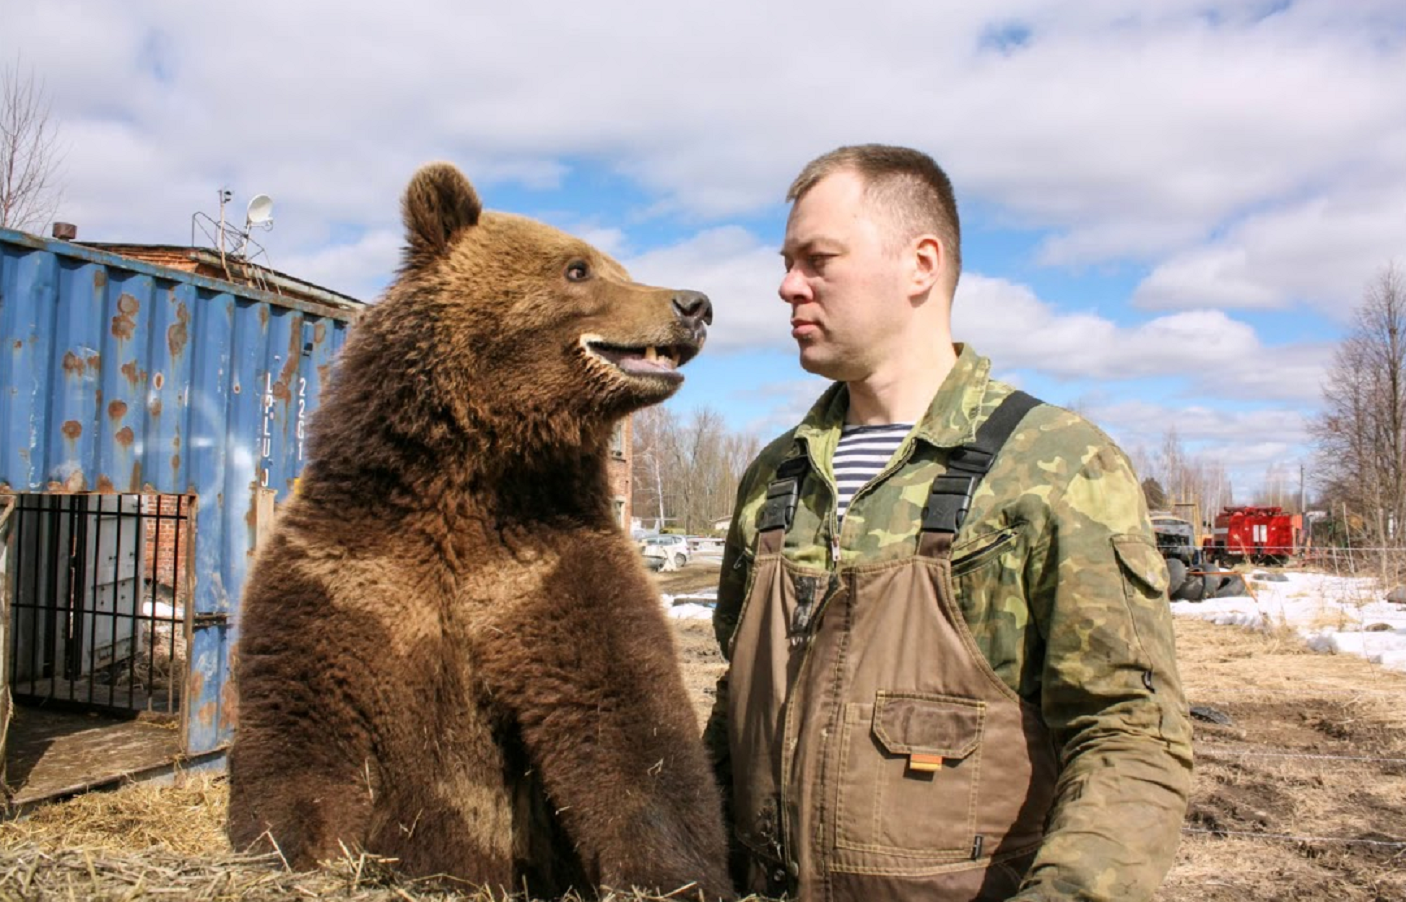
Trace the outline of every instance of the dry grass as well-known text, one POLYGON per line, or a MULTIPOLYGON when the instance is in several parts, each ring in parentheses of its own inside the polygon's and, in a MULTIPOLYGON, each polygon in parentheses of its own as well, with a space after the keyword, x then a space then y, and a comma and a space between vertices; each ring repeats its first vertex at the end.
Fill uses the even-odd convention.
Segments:
POLYGON ((1187 830, 1175 864, 1157 898, 1161 902, 1240 902, 1246 900, 1365 902, 1406 901, 1406 848, 1392 844, 1406 839, 1406 678, 1356 657, 1312 654, 1291 630, 1252 631, 1184 618, 1177 620, 1179 663, 1191 704, 1212 706, 1234 718, 1229 727, 1196 721, 1195 744, 1197 759, 1187 830))
MULTIPOLYGON (((0 899, 51 900, 254 900, 335 898, 361 902, 386 900, 492 902, 526 898, 505 888, 479 887, 449 878, 410 879, 396 874, 393 861, 345 849, 343 857, 323 863, 317 871, 292 873, 277 854, 245 855, 233 853, 222 830, 228 790, 222 777, 188 774, 172 785, 136 784, 108 793, 94 793, 39 809, 24 820, 0 824, 0 899)), ((686 886, 665 897, 630 892, 604 894, 604 902, 673 902, 698 898, 686 886)), ((566 902, 581 902, 573 893, 566 902)))
POLYGON ((94 853, 118 853, 136 850, 152 850, 184 855, 224 854, 231 852, 221 821, 228 797, 223 778, 199 774, 187 776, 168 786, 154 783, 133 784, 118 791, 86 793, 64 803, 40 807, 26 818, 0 823, 0 849, 29 844, 55 849, 84 849, 94 853))
MULTIPOLYGON (((1406 898, 1406 849, 1389 844, 1406 840, 1406 762, 1406 739, 1406 678, 1354 657, 1311 654, 1291 631, 1256 632, 1184 618, 1177 621, 1179 656, 1189 699, 1232 715, 1231 726, 1196 722, 1197 769, 1185 837, 1157 902, 1319 902, 1403 902, 1406 898)), ((276 855, 244 856, 231 851, 222 830, 227 794, 221 778, 188 774, 173 785, 139 784, 41 808, 24 820, 0 823, 0 900, 312 899, 500 901, 516 897, 503 888, 479 889, 459 883, 398 878, 390 862, 351 852, 311 873, 290 873, 276 855)), ((722 664, 706 622, 676 623, 680 659, 700 718, 711 705, 711 686, 722 664)), ((641 902, 659 897, 609 893, 611 902, 641 902)), ((687 888, 669 898, 697 898, 687 888)))

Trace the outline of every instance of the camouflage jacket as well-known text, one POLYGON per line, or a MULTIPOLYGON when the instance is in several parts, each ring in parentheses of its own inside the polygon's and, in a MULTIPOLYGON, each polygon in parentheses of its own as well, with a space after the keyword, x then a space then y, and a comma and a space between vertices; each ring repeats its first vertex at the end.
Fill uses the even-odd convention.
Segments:
MULTIPOLYGON (((1039 707, 1057 745, 1061 770, 1046 837, 1017 900, 1149 900, 1173 861, 1187 802, 1191 769, 1191 727, 1177 670, 1164 562, 1156 551, 1140 486, 1128 460, 1103 433, 1075 414, 1046 404, 1030 412, 981 483, 952 549, 953 581, 964 618, 980 650, 1007 685, 1039 707)), ((823 568, 891 560, 914 555, 922 505, 950 450, 972 441, 977 429, 1013 388, 989 377, 990 363, 966 346, 923 417, 879 475, 855 495, 841 527, 835 519, 832 461, 847 408, 847 391, 839 384, 826 391, 798 427, 770 444, 744 474, 725 551, 714 626, 726 654, 747 592, 759 510, 781 460, 807 453, 814 478, 806 478, 783 554, 800 565, 823 568)), ((725 790, 732 785, 725 726, 726 676, 706 735, 725 790)))

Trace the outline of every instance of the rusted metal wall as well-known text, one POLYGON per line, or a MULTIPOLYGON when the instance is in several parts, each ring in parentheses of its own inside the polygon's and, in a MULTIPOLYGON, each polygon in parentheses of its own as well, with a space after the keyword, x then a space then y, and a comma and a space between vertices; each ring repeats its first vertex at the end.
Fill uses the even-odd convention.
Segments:
POLYGON ((197 499, 194 559, 195 587, 190 677, 185 698, 187 753, 202 754, 226 744, 235 725, 228 660, 237 627, 237 606, 254 542, 256 489, 270 487, 281 501, 292 489, 304 460, 304 429, 357 309, 295 300, 63 242, 0 229, 0 492, 30 493, 145 492, 195 495, 197 499))

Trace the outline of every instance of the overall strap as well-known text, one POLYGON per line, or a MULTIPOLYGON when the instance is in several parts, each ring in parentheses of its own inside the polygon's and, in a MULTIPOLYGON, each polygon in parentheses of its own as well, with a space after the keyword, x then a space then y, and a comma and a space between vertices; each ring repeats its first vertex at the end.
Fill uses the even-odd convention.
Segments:
POLYGON ((940 558, 949 556, 953 541, 969 509, 974 492, 992 465, 997 455, 1028 412, 1043 402, 1022 391, 1015 391, 1003 401, 978 430, 972 443, 959 447, 949 454, 947 472, 935 479, 923 510, 918 552, 922 556, 940 558))
POLYGON ((780 464, 773 480, 768 485, 766 497, 758 521, 758 554, 772 554, 780 551, 784 543, 785 535, 792 523, 798 502, 801 482, 808 467, 808 458, 802 454, 787 459, 780 464))

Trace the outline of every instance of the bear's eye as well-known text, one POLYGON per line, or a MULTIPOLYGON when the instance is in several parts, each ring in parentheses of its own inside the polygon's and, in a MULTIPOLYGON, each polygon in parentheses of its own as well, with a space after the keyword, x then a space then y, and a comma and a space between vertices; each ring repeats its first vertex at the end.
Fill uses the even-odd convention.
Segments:
POLYGON ((591 275, 591 270, 589 264, 583 260, 576 260, 567 265, 565 272, 565 276, 569 281, 578 282, 587 280, 591 275))

